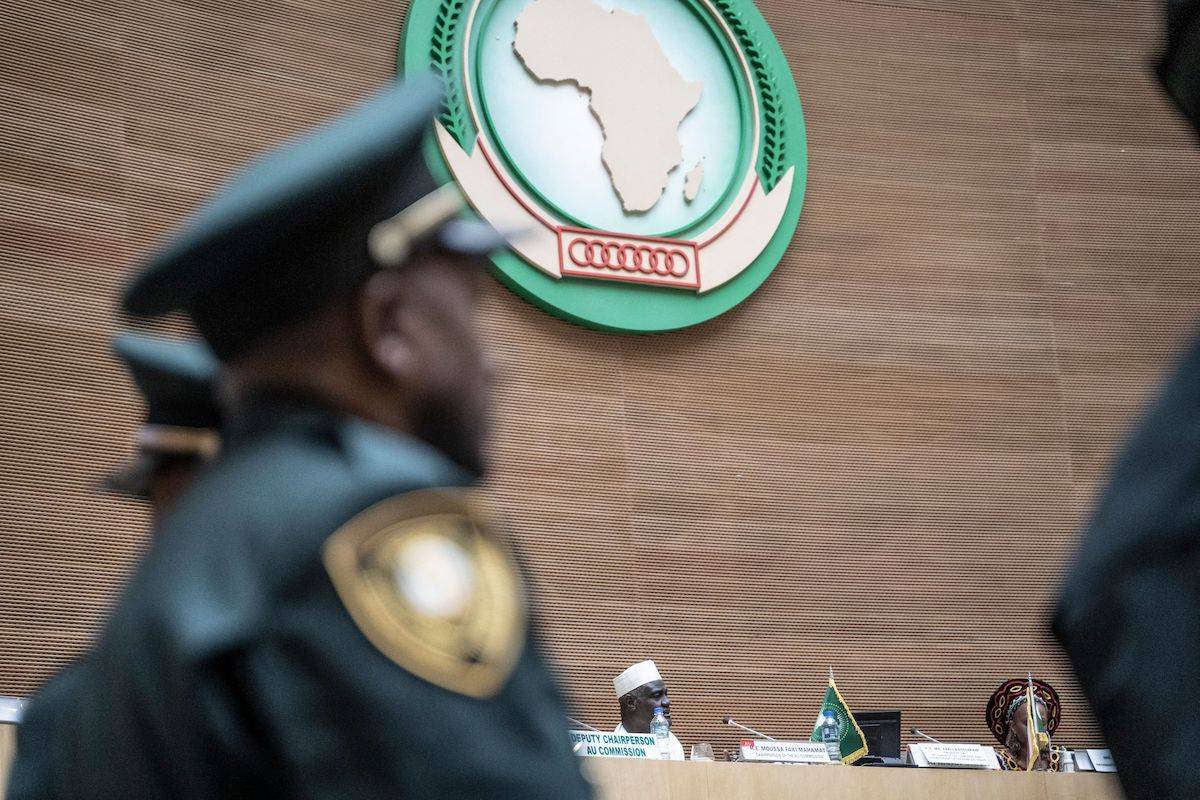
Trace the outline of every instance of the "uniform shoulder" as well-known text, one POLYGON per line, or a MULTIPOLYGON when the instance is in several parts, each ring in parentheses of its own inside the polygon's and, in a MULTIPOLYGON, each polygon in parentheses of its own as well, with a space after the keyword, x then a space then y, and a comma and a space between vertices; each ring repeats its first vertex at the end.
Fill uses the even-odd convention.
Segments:
POLYGON ((121 604, 130 612, 154 615, 154 630, 170 637, 182 656, 192 658, 247 640, 257 634, 278 597, 322 572, 321 552, 325 540, 354 516, 385 499, 431 487, 463 485, 467 477, 431 448, 413 439, 360 421, 334 418, 311 425, 279 428, 233 448, 200 477, 157 533, 121 604))
POLYGON ((165 527, 164 534, 217 528, 256 547, 284 547, 288 552, 308 541, 319 541, 369 504, 392 495, 428 487, 465 485, 470 479, 436 451, 414 438, 353 418, 331 418, 305 427, 283 427, 237 447, 200 479, 165 527))

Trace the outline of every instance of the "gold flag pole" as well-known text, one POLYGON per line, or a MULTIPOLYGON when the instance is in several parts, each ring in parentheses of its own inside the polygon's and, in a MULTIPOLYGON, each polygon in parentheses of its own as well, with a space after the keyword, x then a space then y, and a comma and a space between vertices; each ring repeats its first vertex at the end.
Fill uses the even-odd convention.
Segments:
POLYGON ((1040 754, 1036 739, 1035 704, 1035 698, 1032 681, 1031 671, 1028 676, 1026 709, 1027 721, 1027 756, 1026 771, 1032 771, 1040 754))

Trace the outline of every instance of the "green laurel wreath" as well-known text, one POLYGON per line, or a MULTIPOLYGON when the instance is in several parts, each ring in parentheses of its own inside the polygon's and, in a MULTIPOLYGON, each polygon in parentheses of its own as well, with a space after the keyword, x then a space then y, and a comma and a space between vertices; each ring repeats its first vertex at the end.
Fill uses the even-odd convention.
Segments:
POLYGON ((459 73, 456 43, 459 25, 461 21, 465 0, 443 0, 439 7, 435 20, 430 56, 433 67, 443 83, 444 91, 442 107, 437 119, 460 146, 464 147, 468 133, 462 94, 462 81, 459 73))
POLYGON ((786 141, 783 128, 783 112, 774 73, 768 66, 759 41, 741 17, 733 0, 711 0, 721 12, 735 34, 749 62, 759 90, 763 123, 761 152, 759 158, 758 170, 766 192, 770 192, 782 177, 786 167, 786 141))
MULTIPOLYGON (((760 43, 740 15, 735 0, 711 0, 731 27, 748 60, 757 85, 762 112, 761 148, 757 168, 765 191, 770 193, 786 171, 786 138, 784 134, 784 118, 775 75, 769 67, 760 43)), ((444 85, 444 99, 438 118, 446 130, 460 146, 466 148, 469 135, 469 124, 464 112, 458 43, 465 0, 441 0, 435 19, 430 55, 431 63, 444 85)))

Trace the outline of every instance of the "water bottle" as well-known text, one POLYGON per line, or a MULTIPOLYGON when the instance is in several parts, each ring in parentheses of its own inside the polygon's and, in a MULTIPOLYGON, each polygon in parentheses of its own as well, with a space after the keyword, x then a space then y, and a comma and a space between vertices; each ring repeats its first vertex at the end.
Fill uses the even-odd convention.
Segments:
POLYGON ((670 724, 664 715, 661 707, 654 707, 652 720, 650 724, 650 733, 654 736, 660 759, 668 760, 671 758, 670 737, 670 724))
POLYGON ((824 709, 822 713, 819 727, 820 739, 825 744, 831 763, 841 763, 841 749, 840 745, 841 729, 836 716, 832 709, 824 709))

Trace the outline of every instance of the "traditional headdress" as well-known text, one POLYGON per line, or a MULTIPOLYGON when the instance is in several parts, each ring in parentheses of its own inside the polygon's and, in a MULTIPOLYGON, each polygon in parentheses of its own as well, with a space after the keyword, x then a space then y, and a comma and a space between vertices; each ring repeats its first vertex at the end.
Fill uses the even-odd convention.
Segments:
MULTIPOLYGON (((1028 679, 1015 678, 1002 683, 992 695, 986 707, 986 720, 989 729, 1001 744, 1005 744, 1012 717, 1009 711, 1024 698, 1029 684, 1028 679)), ((1033 679, 1034 695, 1046 704, 1048 718, 1045 722, 1047 732, 1053 737, 1061 721, 1061 702, 1055 689, 1047 683, 1033 679)))
POLYGON ((614 679, 614 690, 619 698, 640 687, 652 682, 661 680, 661 676, 652 660, 647 660, 632 665, 614 679))

